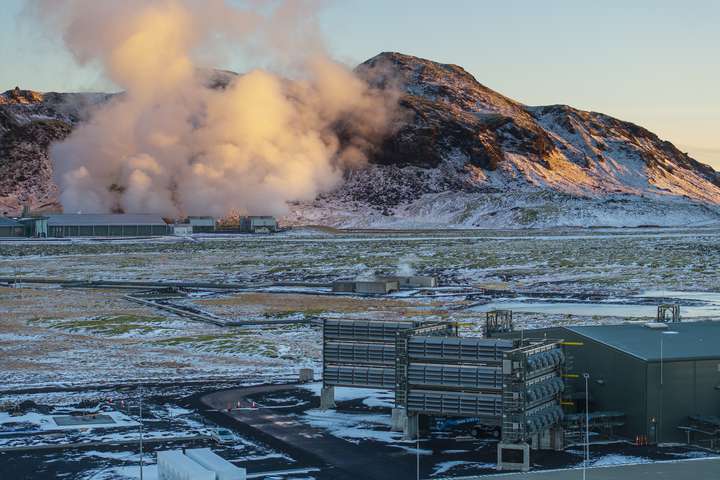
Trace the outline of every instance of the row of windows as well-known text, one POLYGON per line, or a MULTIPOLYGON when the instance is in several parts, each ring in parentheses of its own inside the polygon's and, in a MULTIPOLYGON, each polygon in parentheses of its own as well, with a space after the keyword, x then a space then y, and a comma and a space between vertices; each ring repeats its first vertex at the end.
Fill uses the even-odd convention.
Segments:
POLYGON ((24 236, 24 227, 4 226, 0 226, 0 237, 5 237, 24 236))
POLYGON ((53 237, 97 236, 140 236, 163 235, 169 234, 169 227, 165 225, 86 225, 82 226, 48 226, 48 236, 53 237))

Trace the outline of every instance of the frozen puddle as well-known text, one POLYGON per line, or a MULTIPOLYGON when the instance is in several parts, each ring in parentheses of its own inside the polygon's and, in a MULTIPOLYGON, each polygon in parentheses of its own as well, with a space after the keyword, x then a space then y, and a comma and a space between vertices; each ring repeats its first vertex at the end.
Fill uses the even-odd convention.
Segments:
MULTIPOLYGON (((394 408, 394 393, 388 390, 361 388, 335 387, 335 402, 349 401, 362 399, 365 406, 372 407, 379 407, 394 408)), ((310 391, 316 396, 320 396, 320 392, 322 387, 322 383, 317 382, 303 385, 300 387, 310 391)))
POLYGON ((327 430, 331 435, 356 443, 362 440, 373 440, 385 443, 391 443, 401 440, 403 433, 390 431, 390 419, 388 415, 382 414, 361 414, 341 413, 334 410, 309 410, 300 418, 306 423, 313 427, 327 430))
POLYGON ((706 302, 713 304, 720 305, 720 293, 716 292, 694 292, 682 291, 660 290, 648 290, 650 291, 645 291, 635 297, 654 298, 666 298, 682 300, 694 300, 706 302))
MULTIPOLYGON (((518 312, 580 316, 590 317, 594 316, 630 318, 655 318, 657 313, 657 305, 648 305, 615 303, 567 302, 497 301, 471 308, 470 310, 478 312, 485 312, 497 309, 508 309, 518 312)), ((665 298, 695 300, 703 300, 709 302, 705 305, 699 305, 681 306, 681 317, 688 318, 720 317, 720 294, 699 293, 695 294, 686 292, 684 297, 677 296, 659 295, 654 296, 642 294, 636 297, 665 298), (717 303, 708 301, 709 296, 718 296, 717 303)))

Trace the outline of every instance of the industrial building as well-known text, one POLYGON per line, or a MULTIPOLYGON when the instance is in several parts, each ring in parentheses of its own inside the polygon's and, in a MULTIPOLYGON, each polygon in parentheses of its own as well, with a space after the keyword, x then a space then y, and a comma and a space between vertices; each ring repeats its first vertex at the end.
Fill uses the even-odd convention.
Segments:
POLYGON ((526 337, 545 338, 562 338, 576 347, 565 347, 572 367, 566 398, 573 400, 584 410, 585 388, 582 373, 588 373, 588 400, 590 413, 613 412, 613 417, 624 419, 614 426, 615 433, 634 441, 653 443, 682 442, 710 445, 713 441, 717 444, 720 430, 720 322, 704 322, 632 324, 592 326, 576 326, 527 331, 522 334, 526 337))
POLYGON ((14 220, 4 217, 0 217, 0 237, 15 237, 24 236, 25 232, 24 226, 20 223, 14 220))
MULTIPOLYGON (((157 236, 168 235, 172 233, 171 228, 161 216, 152 214, 48 214, 47 219, 47 236, 57 238, 90 236, 94 237, 131 236, 157 236)), ((41 236, 36 232, 32 232, 32 236, 41 236)))
POLYGON ((211 233, 215 231, 216 225, 215 219, 213 217, 195 216, 191 216, 187 218, 187 222, 192 228, 192 233, 211 233))
POLYGON ((188 223, 176 223, 172 225, 172 231, 173 235, 178 236, 188 236, 193 234, 193 226, 188 223))
POLYGON ((585 405, 588 405, 589 428, 598 433, 639 443, 654 444, 680 442, 716 449, 720 446, 720 322, 680 322, 678 312, 661 305, 659 318, 675 321, 613 325, 573 326, 513 332, 511 311, 488 312, 485 337, 459 337, 447 323, 390 322, 326 319, 323 331, 323 385, 321 407, 332 408, 334 386, 394 389, 393 429, 402 428, 410 439, 418 433, 420 417, 471 418, 480 425, 499 427, 498 469, 528 469, 529 448, 560 449, 565 441, 581 442, 585 426, 585 405), (677 313, 665 316, 665 310, 677 313))
POLYGON ((529 470, 529 449, 561 449, 563 442, 561 397, 564 390, 562 375, 565 359, 560 341, 544 339, 511 339, 459 337, 455 324, 445 322, 425 323, 414 321, 373 321, 326 319, 323 324, 323 387, 321 393, 321 408, 334 408, 334 387, 385 388, 395 391, 395 407, 392 413, 392 428, 405 431, 406 438, 416 438, 419 433, 421 417, 448 417, 471 418, 479 425, 493 427, 502 434, 498 448, 498 469, 529 470))
POLYGON ((434 288, 438 286, 437 278, 432 276, 383 276, 378 278, 382 280, 398 282, 399 288, 403 289, 430 288, 434 288))
POLYGON ((24 235, 28 237, 44 238, 48 236, 48 218, 43 216, 25 216, 17 220, 24 226, 24 235))
POLYGON ((193 449, 158 451, 157 456, 158 479, 165 480, 245 480, 247 476, 246 469, 238 467, 206 448, 193 449))
POLYGON ((246 216, 240 217, 239 222, 240 230, 245 233, 273 233, 278 231, 278 223, 276 218, 272 216, 246 216))
POLYGON ((333 282, 332 287, 333 292, 340 293, 354 293, 366 295, 379 295, 386 294, 398 291, 402 289, 427 288, 433 288, 437 286, 437 278, 430 276, 377 276, 365 279, 349 279, 337 280, 333 282))
POLYGON ((363 280, 338 280, 333 282, 332 287, 332 291, 336 293, 356 293, 362 295, 383 295, 399 291, 400 287, 398 281, 374 278, 363 280))

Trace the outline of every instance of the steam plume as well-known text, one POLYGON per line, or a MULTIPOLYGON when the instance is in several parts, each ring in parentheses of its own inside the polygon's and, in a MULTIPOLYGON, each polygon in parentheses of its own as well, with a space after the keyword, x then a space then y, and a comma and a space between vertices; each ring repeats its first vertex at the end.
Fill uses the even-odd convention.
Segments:
POLYGON ((370 88, 349 70, 324 55, 314 24, 314 1, 249 1, 250 7, 236 7, 222 0, 127 0, 115 2, 91 0, 50 1, 37 0, 34 11, 61 32, 66 46, 80 63, 96 63, 124 92, 92 113, 90 120, 77 128, 70 137, 50 150, 65 211, 97 211, 155 212, 167 215, 194 214, 226 215, 231 212, 283 214, 290 200, 308 200, 337 186, 345 169, 362 165, 374 143, 385 133, 393 117, 393 99, 370 88), (256 57, 260 56, 283 69, 284 76, 258 69, 232 79, 225 88, 208 88, 213 72, 201 68, 215 62, 231 49, 256 57))

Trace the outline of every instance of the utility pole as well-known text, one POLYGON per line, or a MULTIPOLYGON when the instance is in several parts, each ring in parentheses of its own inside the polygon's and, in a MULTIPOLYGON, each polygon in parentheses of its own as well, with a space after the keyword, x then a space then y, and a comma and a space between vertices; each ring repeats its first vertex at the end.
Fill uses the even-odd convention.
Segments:
POLYGON ((590 376, 588 373, 583 373, 583 376, 585 384, 585 436, 586 439, 585 444, 585 451, 583 467, 583 480, 586 480, 586 472, 589 461, 589 397, 588 380, 590 376))
POLYGON ((420 442, 419 435, 416 441, 416 480, 420 480, 420 442))
POLYGON ((140 480, 143 480, 143 415, 142 410, 143 394, 142 385, 139 385, 139 421, 140 425, 139 430, 140 436, 139 440, 140 454, 140 480))

